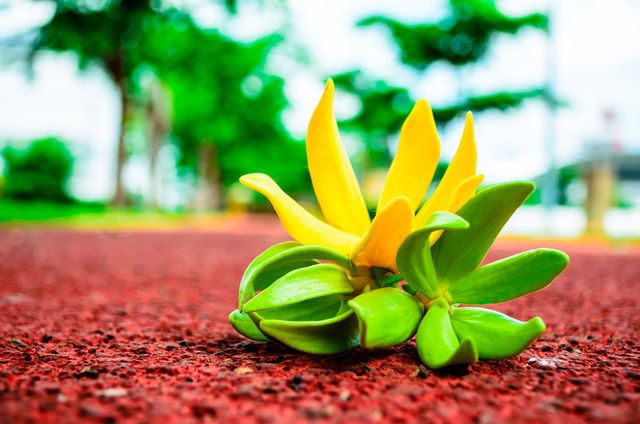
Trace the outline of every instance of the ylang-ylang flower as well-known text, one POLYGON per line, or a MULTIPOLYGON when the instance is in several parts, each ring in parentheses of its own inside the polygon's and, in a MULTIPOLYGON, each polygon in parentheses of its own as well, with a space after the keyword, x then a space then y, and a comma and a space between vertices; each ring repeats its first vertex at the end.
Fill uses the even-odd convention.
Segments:
MULTIPOLYGON (((433 194, 422 204, 436 169, 440 154, 440 145, 434 119, 429 104, 424 100, 418 101, 402 126, 398 149, 387 176, 378 204, 375 218, 371 221, 356 177, 341 140, 332 107, 334 84, 329 78, 322 97, 311 118, 308 129, 306 143, 309 170, 315 194, 326 223, 316 218, 280 189, 275 181, 265 174, 248 174, 239 179, 244 185, 261 193, 269 199, 287 232, 296 240, 304 244, 325 246, 346 254, 359 266, 384 268, 397 272, 396 253, 403 240, 415 229, 423 226, 428 217, 435 211, 455 212, 473 196, 484 176, 476 174, 476 150, 471 112, 467 114, 465 126, 457 152, 433 194)), ((432 236, 432 244, 436 241, 439 233, 432 236)))

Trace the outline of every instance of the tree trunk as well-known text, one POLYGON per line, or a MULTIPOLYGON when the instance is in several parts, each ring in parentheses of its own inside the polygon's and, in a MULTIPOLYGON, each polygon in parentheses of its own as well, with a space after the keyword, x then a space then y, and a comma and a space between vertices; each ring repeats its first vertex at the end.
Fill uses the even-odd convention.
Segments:
POLYGON ((157 172, 157 162, 159 151, 169 130, 169 119, 168 107, 165 94, 163 87, 159 82, 153 82, 148 91, 148 95, 146 109, 146 116, 148 136, 148 144, 149 164, 150 180, 149 203, 150 207, 154 209, 158 209, 158 198, 159 184, 157 172))
POLYGON ((158 197, 158 184, 159 186, 157 171, 157 160, 159 151, 161 144, 161 138, 164 134, 158 131, 157 127, 153 126, 149 135, 149 168, 150 176, 149 205, 151 209, 158 209, 159 205, 158 197))
POLYGON ((112 200, 112 205, 122 207, 126 205, 126 195, 123 184, 122 178, 124 166, 126 159, 125 138, 126 124, 129 104, 127 97, 127 84, 125 80, 120 80, 118 85, 120 90, 121 110, 120 130, 117 149, 115 182, 116 186, 115 194, 112 200))
POLYGON ((198 152, 198 177, 196 195, 194 201, 194 209, 198 211, 212 210, 219 209, 222 205, 222 197, 220 173, 215 144, 209 143, 199 147, 198 152))

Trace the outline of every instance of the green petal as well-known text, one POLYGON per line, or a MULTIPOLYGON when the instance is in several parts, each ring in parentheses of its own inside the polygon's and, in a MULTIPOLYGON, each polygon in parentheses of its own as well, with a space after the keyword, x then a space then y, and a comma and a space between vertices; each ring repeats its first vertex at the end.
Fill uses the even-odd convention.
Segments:
POLYGON ((239 333, 250 339, 261 341, 269 341, 270 339, 262 333, 250 317, 245 313, 243 313, 238 310, 234 310, 229 316, 229 320, 233 328, 239 333))
POLYGON ((331 261, 343 267, 351 274, 355 273, 355 266, 346 255, 329 248, 321 246, 303 246, 296 242, 287 242, 272 247, 256 258, 247 269, 241 281, 239 292, 239 310, 242 311, 245 303, 256 291, 264 289, 281 277, 292 270, 316 264, 318 260, 324 260, 331 261))
POLYGON ((264 319, 270 319, 292 321, 318 321, 332 318, 340 314, 349 309, 345 299, 340 294, 311 299, 277 308, 266 310, 259 312, 251 312, 247 314, 257 322, 264 319))
POLYGON ((402 343, 414 335, 423 316, 424 305, 412 296, 400 290, 388 287, 375 290, 362 294, 349 301, 348 305, 353 309, 358 319, 360 334, 360 345, 365 348, 375 348, 393 346, 402 343))
POLYGON ((431 368, 436 369, 457 364, 472 364, 478 361, 478 355, 475 347, 472 341, 468 339, 464 339, 460 342, 453 329, 447 308, 446 302, 439 299, 428 310, 418 329, 416 337, 416 342, 419 355, 424 364, 431 368))
POLYGON ((504 302, 539 290, 550 284, 564 269, 567 265, 569 260, 568 256, 562 252, 551 249, 537 249, 518 254, 492 263, 479 268, 452 284, 447 291, 452 302, 478 305, 504 302))
POLYGON ((260 322, 260 328, 264 333, 290 347, 303 352, 318 354, 331 354, 343 352, 357 347, 359 343, 358 321, 352 310, 347 311, 333 318, 319 321, 313 321, 299 322, 279 320, 264 320, 260 322))
POLYGON ((440 281, 450 284, 459 280, 474 270, 481 263, 496 237, 511 216, 534 189, 534 184, 527 182, 515 182, 492 186, 477 193, 460 209, 455 213, 470 223, 470 227, 467 231, 455 232, 445 232, 432 249, 433 261, 440 281))
POLYGON ((538 316, 526 322, 520 321, 498 312, 481 308, 467 307, 469 308, 454 308, 451 312, 451 319, 453 327, 458 337, 471 339, 477 347, 479 358, 489 360, 494 360, 514 357, 523 351, 545 331, 545 325, 538 316))
MULTIPOLYGON (((247 299, 254 295, 254 285, 268 285, 268 280, 266 279, 273 277, 273 272, 262 272, 261 275, 255 275, 255 271, 267 260, 276 255, 292 248, 302 246, 302 244, 293 241, 289 241, 272 246, 263 252, 252 261, 245 271, 241 280, 239 291, 239 308, 241 309, 247 299)), ((275 277, 271 282, 272 282, 292 269, 286 270, 280 275, 275 277)))
POLYGON ((406 282, 414 288, 430 298, 434 298, 440 296, 441 292, 432 259, 429 239, 432 232, 445 229, 448 230, 468 229, 469 225, 465 220, 454 214, 446 212, 434 212, 427 220, 423 227, 415 231, 407 237, 398 250, 396 258, 396 262, 399 270, 406 282))
POLYGON ((320 264, 294 270, 288 273, 247 302, 242 309, 247 312, 253 312, 285 306, 306 300, 336 294, 352 294, 354 289, 344 270, 337 265, 327 264, 320 264))

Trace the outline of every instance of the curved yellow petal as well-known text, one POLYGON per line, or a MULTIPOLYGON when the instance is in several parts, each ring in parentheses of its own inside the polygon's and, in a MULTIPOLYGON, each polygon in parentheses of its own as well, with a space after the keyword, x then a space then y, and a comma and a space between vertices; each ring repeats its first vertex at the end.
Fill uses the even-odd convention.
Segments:
POLYGON ((435 211, 444 211, 455 188, 463 181, 476 174, 476 167, 477 155, 474 137, 472 113, 468 112, 466 117, 466 121, 462 137, 456 153, 435 191, 432 195, 422 207, 416 217, 416 227, 422 226, 428 217, 435 211))
POLYGON ((365 236, 360 240, 353 250, 351 256, 356 265, 374 266, 387 268, 397 272, 396 259, 397 250, 408 235, 414 230, 414 213, 410 200, 405 197, 398 197, 391 202, 377 214, 365 236))
POLYGON ((268 176, 264 174, 247 174, 240 178, 240 182, 244 185, 263 194, 269 199, 286 231, 296 240, 304 244, 327 246, 348 255, 359 241, 357 237, 339 230, 317 219, 281 190, 279 186, 268 176))
POLYGON ((440 145, 433 115, 429 104, 424 100, 419 100, 414 107, 402 126, 398 149, 389 171, 378 205, 378 211, 382 210, 386 205, 399 196, 405 196, 409 198, 414 212, 421 203, 430 184, 437 166, 440 153, 440 145))
POLYGON ((467 201, 473 197, 479 184, 483 181, 485 175, 481 174, 479 175, 475 175, 466 179, 459 184, 454 191, 445 210, 445 211, 453 213, 457 212, 467 201))
POLYGON ((328 223, 341 230, 361 237, 367 230, 370 224, 370 219, 356 178, 352 167, 341 141, 336 122, 333 115, 332 104, 334 88, 333 81, 329 78, 322 97, 311 118, 308 129, 306 143, 309 170, 315 193, 324 216, 328 223))
MULTIPOLYGON (((477 188, 484 178, 483 174, 470 177, 461 182, 455 189, 449 200, 449 205, 443 210, 453 213, 457 212, 475 193, 477 188)), ((443 231, 437 231, 430 234, 430 244, 433 245, 440 237, 443 231)))

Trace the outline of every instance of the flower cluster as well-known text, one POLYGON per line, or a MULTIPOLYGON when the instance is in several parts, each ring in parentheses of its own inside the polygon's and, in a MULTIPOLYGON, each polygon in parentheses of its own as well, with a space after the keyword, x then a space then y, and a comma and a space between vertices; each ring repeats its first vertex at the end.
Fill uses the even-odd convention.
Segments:
POLYGON ((309 169, 315 193, 327 223, 317 219, 284 193, 271 178, 263 174, 249 174, 240 178, 243 184, 263 194, 270 200, 284 227, 296 241, 275 245, 258 256, 248 267, 240 284, 238 309, 230 314, 230 322, 239 333, 256 340, 277 341, 303 352, 326 354, 342 352, 356 347, 373 348, 397 345, 415 336, 420 357, 427 366, 438 368, 461 363, 473 363, 480 359, 500 359, 517 355, 539 337, 545 328, 540 318, 522 322, 488 309, 458 305, 483 305, 507 301, 545 287, 567 266, 568 258, 564 253, 549 249, 532 250, 483 266, 479 266, 501 229, 534 188, 533 184, 524 182, 501 184, 475 192, 483 177, 476 174, 476 153, 472 118, 469 112, 458 150, 433 194, 420 206, 433 177, 439 158, 440 148, 434 120, 427 101, 419 100, 402 126, 398 150, 387 176, 374 220, 370 220, 357 180, 340 139, 332 109, 333 83, 329 79, 324 93, 311 119, 306 140, 309 169))

